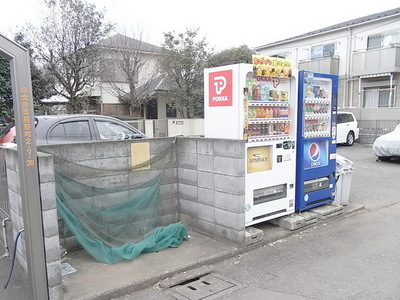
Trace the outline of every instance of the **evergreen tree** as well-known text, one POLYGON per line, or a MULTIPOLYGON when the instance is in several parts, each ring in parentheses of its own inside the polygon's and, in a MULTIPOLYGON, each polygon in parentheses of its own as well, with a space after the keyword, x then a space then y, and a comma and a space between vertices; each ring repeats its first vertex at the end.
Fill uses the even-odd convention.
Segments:
POLYGON ((171 81, 171 88, 167 95, 170 106, 176 109, 178 116, 183 118, 202 117, 204 113, 203 75, 203 71, 210 56, 210 52, 207 48, 207 43, 204 38, 197 39, 198 33, 198 29, 191 30, 187 29, 184 33, 177 34, 173 32, 164 33, 163 56, 161 65, 163 70, 167 74, 171 81))

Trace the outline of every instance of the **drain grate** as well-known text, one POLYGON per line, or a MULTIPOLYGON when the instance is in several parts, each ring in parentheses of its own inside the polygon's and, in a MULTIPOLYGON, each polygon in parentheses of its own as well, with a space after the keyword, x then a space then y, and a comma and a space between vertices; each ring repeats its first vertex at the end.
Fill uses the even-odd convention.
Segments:
POLYGON ((232 291, 232 289, 237 288, 237 285, 228 279, 224 278, 217 274, 205 274, 205 275, 190 279, 170 287, 168 294, 169 294, 180 300, 186 299, 191 300, 197 300, 206 299, 208 300, 232 291))

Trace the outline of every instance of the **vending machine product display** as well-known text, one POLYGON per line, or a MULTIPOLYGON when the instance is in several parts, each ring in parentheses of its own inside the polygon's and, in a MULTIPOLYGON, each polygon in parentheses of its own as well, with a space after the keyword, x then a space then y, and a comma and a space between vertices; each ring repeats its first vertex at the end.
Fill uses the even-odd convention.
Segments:
POLYGON ((299 73, 298 114, 297 159, 298 163, 297 170, 296 195, 296 211, 303 211, 324 204, 332 202, 335 196, 336 145, 336 125, 338 77, 334 75, 320 74, 302 71, 299 73))
POLYGON ((296 156, 297 98, 297 88, 298 82, 297 73, 292 70, 290 62, 286 60, 254 55, 252 64, 238 64, 213 68, 205 69, 205 137, 212 138, 239 139, 246 141, 245 154, 246 159, 245 168, 245 225, 248 226, 295 212, 296 156))

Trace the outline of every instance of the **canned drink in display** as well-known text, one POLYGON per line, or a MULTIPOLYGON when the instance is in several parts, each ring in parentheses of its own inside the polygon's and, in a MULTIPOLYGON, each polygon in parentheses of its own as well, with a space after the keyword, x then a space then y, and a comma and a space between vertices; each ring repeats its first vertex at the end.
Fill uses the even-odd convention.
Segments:
POLYGON ((249 138, 253 137, 252 136, 252 126, 254 125, 250 124, 248 126, 247 133, 249 138))
POLYGON ((261 136, 266 136, 266 124, 262 124, 261 127, 261 136))

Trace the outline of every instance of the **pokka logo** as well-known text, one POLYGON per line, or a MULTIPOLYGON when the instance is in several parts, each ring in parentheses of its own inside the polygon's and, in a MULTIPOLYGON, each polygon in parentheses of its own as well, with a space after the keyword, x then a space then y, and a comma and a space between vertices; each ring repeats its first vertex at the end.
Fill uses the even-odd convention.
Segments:
POLYGON ((312 161, 311 164, 311 166, 315 167, 320 165, 320 148, 318 144, 314 143, 312 143, 309 148, 309 156, 312 161))
POLYGON ((232 70, 227 70, 223 71, 209 73, 209 106, 232 106, 232 70))

